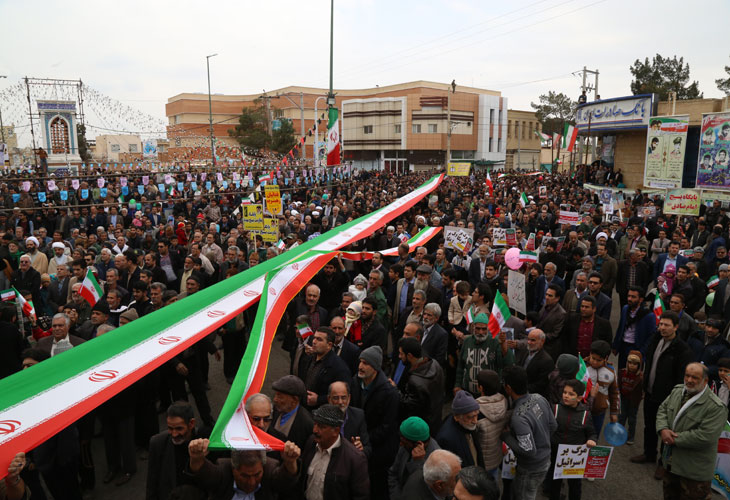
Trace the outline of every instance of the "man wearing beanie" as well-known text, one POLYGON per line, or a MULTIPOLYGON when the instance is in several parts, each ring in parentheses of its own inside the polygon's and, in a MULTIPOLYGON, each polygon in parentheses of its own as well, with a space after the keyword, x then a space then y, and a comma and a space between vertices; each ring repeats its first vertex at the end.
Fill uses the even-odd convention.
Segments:
POLYGON ((396 388, 392 386, 381 369, 383 357, 382 349, 378 345, 366 349, 360 353, 358 371, 351 384, 352 390, 351 405, 364 410, 367 428, 372 448, 372 454, 369 460, 369 466, 371 497, 375 499, 386 498, 387 494, 387 472, 392 463, 397 451, 398 444, 397 433, 397 421, 399 405, 399 394, 396 388))
POLYGON ((415 472, 423 469, 424 462, 433 451, 440 449, 438 443, 430 437, 429 425, 422 419, 416 416, 405 419, 400 426, 400 446, 394 461, 388 472, 388 485, 391 499, 401 498, 402 489, 409 477, 415 472))
POLYGON ((367 460, 364 454, 351 443, 340 436, 340 430, 344 422, 345 415, 336 405, 325 404, 313 412, 314 425, 312 435, 307 442, 302 453, 302 465, 299 490, 304 492, 305 500, 365 500, 370 498, 370 482, 368 476, 367 460))
POLYGON ((469 392, 462 390, 455 394, 452 404, 452 414, 447 417, 437 435, 436 439, 441 447, 456 454, 461 460, 463 466, 479 465, 483 466, 482 452, 476 434, 477 422, 479 414, 479 404, 469 392))
POLYGON ((79 328, 77 332, 77 335, 85 340, 89 340, 96 337, 96 333, 100 325, 107 323, 110 315, 109 305, 104 301, 99 301, 92 307, 90 319, 84 322, 79 328))
POLYGON ((556 369, 549 375, 548 396, 548 400, 551 405, 558 404, 562 401, 562 395, 566 380, 574 379, 580 368, 578 358, 570 354, 564 353, 559 356, 556 365, 556 369))
POLYGON ((481 313, 474 319, 474 335, 468 336, 464 339, 457 365, 455 385, 453 391, 456 395, 461 389, 469 391, 473 397, 480 396, 477 377, 481 370, 493 370, 501 375, 502 369, 507 366, 514 364, 514 354, 508 349, 503 332, 496 338, 492 338, 487 325, 489 320, 487 314, 481 313))

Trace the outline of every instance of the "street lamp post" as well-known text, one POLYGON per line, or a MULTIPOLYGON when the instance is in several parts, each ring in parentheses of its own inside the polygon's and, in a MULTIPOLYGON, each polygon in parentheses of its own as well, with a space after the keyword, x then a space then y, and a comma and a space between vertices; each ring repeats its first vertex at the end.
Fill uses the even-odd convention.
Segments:
MULTIPOLYGON (((328 112, 328 122, 331 110, 335 105, 335 95, 333 91, 333 38, 334 0, 331 0, 331 12, 330 35, 330 61, 329 84, 329 92, 327 96, 328 112)), ((327 186, 328 192, 331 191, 331 184, 329 171, 327 173, 327 186)))
POLYGON ((215 166, 216 163, 215 158, 214 143, 213 130, 212 107, 212 102, 210 81, 210 77, 209 62, 210 58, 217 56, 218 53, 206 56, 207 75, 208 87, 209 109, 210 136, 212 166, 215 166))

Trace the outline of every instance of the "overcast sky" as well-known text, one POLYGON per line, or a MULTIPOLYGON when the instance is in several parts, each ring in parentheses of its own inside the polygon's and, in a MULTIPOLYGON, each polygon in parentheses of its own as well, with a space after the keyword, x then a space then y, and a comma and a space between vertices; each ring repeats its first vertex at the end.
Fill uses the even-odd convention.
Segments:
MULTIPOLYGON (((725 75, 723 67, 730 62, 730 44, 707 32, 708 18, 730 19, 730 1, 706 0, 693 4, 676 0, 514 0, 510 2, 489 0, 412 1, 408 0, 335 0, 334 88, 361 88, 419 80, 449 82, 501 91, 513 109, 530 109, 530 102, 552 89, 578 98, 581 80, 570 74, 584 67, 600 70, 599 91, 602 99, 630 94, 630 66, 636 58, 683 55, 706 97, 721 97, 714 80, 725 75)), ((211 62, 212 93, 233 94, 256 93, 292 85, 327 87, 329 79, 329 0, 292 1, 288 0, 223 2, 177 1, 0 1, 5 49, 0 60, 1 90, 17 83, 21 77, 79 78, 100 93, 163 120, 166 99, 181 92, 207 92, 205 55, 219 53, 211 62)), ((129 120, 127 112, 109 109, 109 117, 88 117, 88 121, 102 121, 110 127, 129 120)), ((21 103, 0 103, 7 122, 22 120, 21 103)), ((103 114, 106 105, 99 102, 94 105, 103 114)))

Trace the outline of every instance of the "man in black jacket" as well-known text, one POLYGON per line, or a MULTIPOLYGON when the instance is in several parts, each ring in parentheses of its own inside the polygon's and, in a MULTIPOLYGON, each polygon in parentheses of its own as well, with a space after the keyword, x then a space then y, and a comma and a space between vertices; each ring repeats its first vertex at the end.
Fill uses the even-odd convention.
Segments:
POLYGON ((272 421, 268 432, 273 435, 272 428, 286 436, 287 440, 291 441, 301 448, 307 441, 312 432, 313 426, 312 416, 308 410, 300 405, 301 400, 306 396, 305 384, 297 377, 289 374, 275 381, 272 385, 274 392, 273 402, 275 410, 272 417, 272 421))
POLYGON ((355 375, 357 371, 357 367, 359 360, 360 349, 348 339, 344 338, 345 334, 345 322, 343 317, 339 316, 331 317, 330 323, 330 327, 335 333, 335 342, 332 350, 344 361, 350 371, 350 377, 355 375))
POLYGON ((527 348, 518 348, 515 357, 515 364, 522 367, 526 370, 528 378, 528 392, 532 394, 539 394, 548 399, 548 375, 554 370, 555 366, 551 356, 543 349, 546 338, 545 332, 535 327, 527 336, 527 348))
POLYGON ((444 392, 444 377, 442 368, 437 361, 424 356, 421 344, 417 338, 411 337, 403 337, 398 344, 399 358, 407 368, 406 375, 401 378, 398 385, 400 396, 400 422, 411 416, 416 416, 421 418, 429 425, 431 434, 435 434, 440 426, 444 392))
MULTIPOLYGON (((668 397, 675 385, 682 383, 686 365, 693 360, 693 354, 688 345, 678 337, 677 332, 679 321, 678 315, 672 311, 666 311, 661 315, 657 333, 647 347, 644 374, 644 450, 643 454, 632 457, 631 461, 635 463, 655 463, 657 458, 657 441, 656 418, 660 404, 668 397)), ((654 476, 660 480, 663 476, 663 467, 658 465, 654 476)))
POLYGON ((365 419, 365 415, 362 409, 350 406, 351 396, 349 382, 342 382, 338 381, 331 384, 328 393, 328 403, 337 406, 345 415, 345 423, 342 429, 341 433, 343 437, 353 443, 357 449, 365 453, 366 457, 370 458, 372 454, 372 449, 365 419))
POLYGON ((349 369, 345 363, 333 350, 335 339, 335 333, 330 327, 321 327, 312 335, 312 345, 313 353, 302 358, 299 364, 299 378, 303 380, 307 389, 306 407, 311 411, 327 402, 327 393, 331 383, 338 381, 348 381, 351 377, 349 369))
POLYGON ((368 475, 367 459, 364 454, 348 441, 341 438, 340 430, 344 421, 344 413, 336 406, 327 404, 314 411, 314 430, 302 452, 302 470, 307 472, 300 474, 300 489, 303 498, 322 498, 322 500, 365 500, 372 497, 368 475))
POLYGON ((590 347, 593 342, 597 340, 603 340, 611 344, 613 337, 611 325, 609 321, 597 315, 596 300, 593 296, 587 295, 581 298, 579 302, 579 313, 570 313, 566 319, 561 337, 563 344, 563 348, 562 352, 583 357, 590 355, 590 347))
POLYGON ((13 272, 11 282, 12 285, 17 291, 26 290, 31 293, 35 304, 40 304, 40 274, 31 265, 31 259, 29 255, 25 254, 19 258, 19 268, 13 272))
POLYGON ((383 354, 380 346, 374 346, 364 350, 360 355, 359 370, 352 383, 352 405, 363 409, 373 450, 369 463, 370 485, 373 499, 387 498, 387 471, 396 455, 398 444, 398 411, 399 395, 397 389, 391 385, 382 370, 383 354))

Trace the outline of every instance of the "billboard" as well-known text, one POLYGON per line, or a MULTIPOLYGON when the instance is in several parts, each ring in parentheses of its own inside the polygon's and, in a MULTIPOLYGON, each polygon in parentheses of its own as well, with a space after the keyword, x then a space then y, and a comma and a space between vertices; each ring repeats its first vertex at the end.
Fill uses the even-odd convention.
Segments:
POLYGON ((703 114, 701 125, 696 186, 697 188, 730 189, 730 174, 728 170, 728 156, 730 152, 730 112, 720 113, 703 114))
POLYGON ((652 117, 649 122, 647 137, 647 152, 645 162, 644 185, 649 187, 666 188, 674 188, 681 187, 687 137, 689 125, 689 114, 679 116, 652 117))
POLYGON ((154 139, 148 139, 143 142, 143 158, 148 159, 156 159, 158 156, 158 152, 157 141, 154 139))

